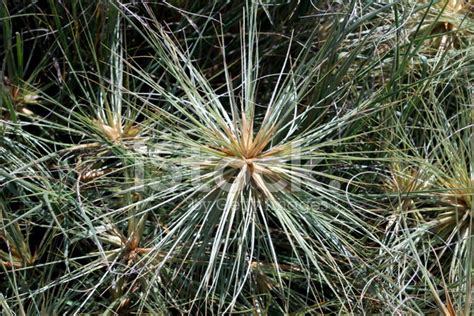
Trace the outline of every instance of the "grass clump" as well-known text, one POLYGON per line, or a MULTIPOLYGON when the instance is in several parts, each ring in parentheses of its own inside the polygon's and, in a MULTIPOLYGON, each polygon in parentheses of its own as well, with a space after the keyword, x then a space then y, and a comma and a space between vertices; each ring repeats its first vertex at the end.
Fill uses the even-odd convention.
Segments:
POLYGON ((472 303, 473 140, 472 39, 470 4, 465 1, 400 1, 386 4, 358 2, 285 3, 281 2, 172 1, 156 3, 97 2, 92 0, 75 3, 19 3, 1 5, 3 47, 0 116, 0 302, 4 314, 218 314, 297 315, 321 313, 470 314, 472 303))

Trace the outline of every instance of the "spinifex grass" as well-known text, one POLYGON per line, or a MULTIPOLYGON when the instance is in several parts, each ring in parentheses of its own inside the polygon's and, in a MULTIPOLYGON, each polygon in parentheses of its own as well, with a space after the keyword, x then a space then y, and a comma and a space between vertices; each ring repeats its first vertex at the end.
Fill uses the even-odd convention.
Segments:
POLYGON ((8 78, 0 115, 0 284, 2 312, 26 314, 100 313, 117 314, 207 314, 402 313, 421 314, 439 309, 446 313, 470 310, 472 215, 472 136, 472 109, 466 111, 469 100, 469 39, 468 11, 450 6, 423 6, 422 2, 401 1, 386 5, 374 2, 280 4, 272 1, 256 4, 222 1, 175 1, 148 3, 85 0, 77 2, 2 3, 2 33, 5 50, 0 50, 8 78), (430 45, 435 37, 444 41, 443 47, 430 45), (311 33, 323 25, 324 35, 311 33), (454 27, 435 29, 450 22, 454 27), (34 115, 21 115, 30 109, 34 115))
POLYGON ((424 4, 414 16, 410 22, 416 28, 420 28, 413 33, 420 37, 428 35, 424 44, 423 51, 429 54, 441 54, 445 51, 451 49, 464 49, 473 44, 472 40, 474 33, 474 15, 471 10, 474 6, 471 0, 446 0, 437 2, 427 1, 418 1, 424 4))
MULTIPOLYGON (((433 87, 423 89, 423 98, 414 97, 411 93, 406 96, 410 103, 416 100, 417 108, 405 107, 404 111, 410 111, 411 115, 405 116, 413 125, 399 121, 393 141, 402 150, 391 150, 390 158, 394 161, 390 171, 389 180, 385 181, 387 191, 391 193, 391 201, 384 242, 388 251, 383 251, 384 263, 389 275, 394 275, 391 291, 397 291, 401 297, 406 297, 407 301, 405 305, 426 310, 441 310, 446 314, 455 313, 469 313, 472 302, 472 257, 471 253, 473 230, 472 206, 473 186, 473 145, 472 141, 473 125, 469 105, 473 93, 464 85, 456 85, 461 82, 467 83, 464 74, 445 76, 440 72, 438 77, 432 82, 433 87), (393 260, 399 263, 394 266, 393 260), (460 90, 450 90, 454 87, 460 90)), ((469 54, 464 58, 459 57, 455 62, 465 66, 473 58, 469 54)), ((445 65, 449 59, 445 58, 435 61, 438 66, 445 65)))
MULTIPOLYGON (((335 115, 324 99, 307 100, 313 89, 336 69, 343 72, 355 58, 357 49, 328 69, 329 73, 319 73, 327 67, 325 57, 339 48, 340 42, 331 42, 314 56, 305 51, 294 57, 288 52, 266 105, 261 105, 257 87, 260 83, 256 7, 251 5, 245 12, 246 17, 241 38, 242 53, 240 83, 237 88, 224 58, 225 93, 217 94, 203 74, 190 62, 189 57, 170 37, 156 19, 145 20, 124 8, 124 13, 154 49, 154 60, 171 77, 175 92, 171 92, 138 64, 130 62, 128 68, 134 70, 129 76, 147 83, 154 93, 172 107, 168 110, 155 106, 132 91, 128 91, 149 105, 166 127, 164 132, 157 132, 151 144, 155 149, 146 159, 173 165, 166 176, 155 178, 152 170, 146 170, 147 181, 134 189, 149 189, 148 199, 154 202, 149 212, 164 208, 171 211, 162 213, 161 221, 167 228, 154 240, 153 250, 143 261, 152 260, 155 253, 166 253, 149 285, 161 280, 179 301, 181 308, 196 310, 210 309, 218 313, 251 309, 289 313, 301 304, 308 304, 318 311, 333 305, 348 311, 354 308, 350 300, 354 290, 348 273, 360 259, 363 247, 353 236, 360 233, 371 239, 371 230, 362 219, 368 212, 353 210, 361 201, 350 192, 349 180, 329 171, 335 161, 348 164, 360 158, 352 153, 338 152, 357 136, 355 124, 351 136, 339 136, 356 121, 361 120, 377 109, 370 101, 357 103, 343 114, 335 115), (153 152, 170 153, 171 157, 161 157, 153 152), (339 181, 344 191, 331 183, 339 181), (171 270, 167 273, 160 272, 165 267, 171 270), (307 288, 305 296, 298 291, 307 288), (304 101, 310 105, 301 106, 304 101)), ((344 103, 343 95, 350 87, 342 72, 333 75, 341 80, 340 104, 344 103)))

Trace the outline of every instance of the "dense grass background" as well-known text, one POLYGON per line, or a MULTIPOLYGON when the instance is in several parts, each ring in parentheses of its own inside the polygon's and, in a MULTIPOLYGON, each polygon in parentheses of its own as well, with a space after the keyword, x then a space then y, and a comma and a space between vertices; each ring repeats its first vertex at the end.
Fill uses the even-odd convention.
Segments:
POLYGON ((3 315, 104 313, 109 315, 148 314, 255 314, 260 315, 351 314, 471 314, 473 301, 474 127, 473 44, 474 20, 472 1, 185 1, 3 1, 0 5, 0 56, 2 61, 0 93, 0 304, 3 315))

